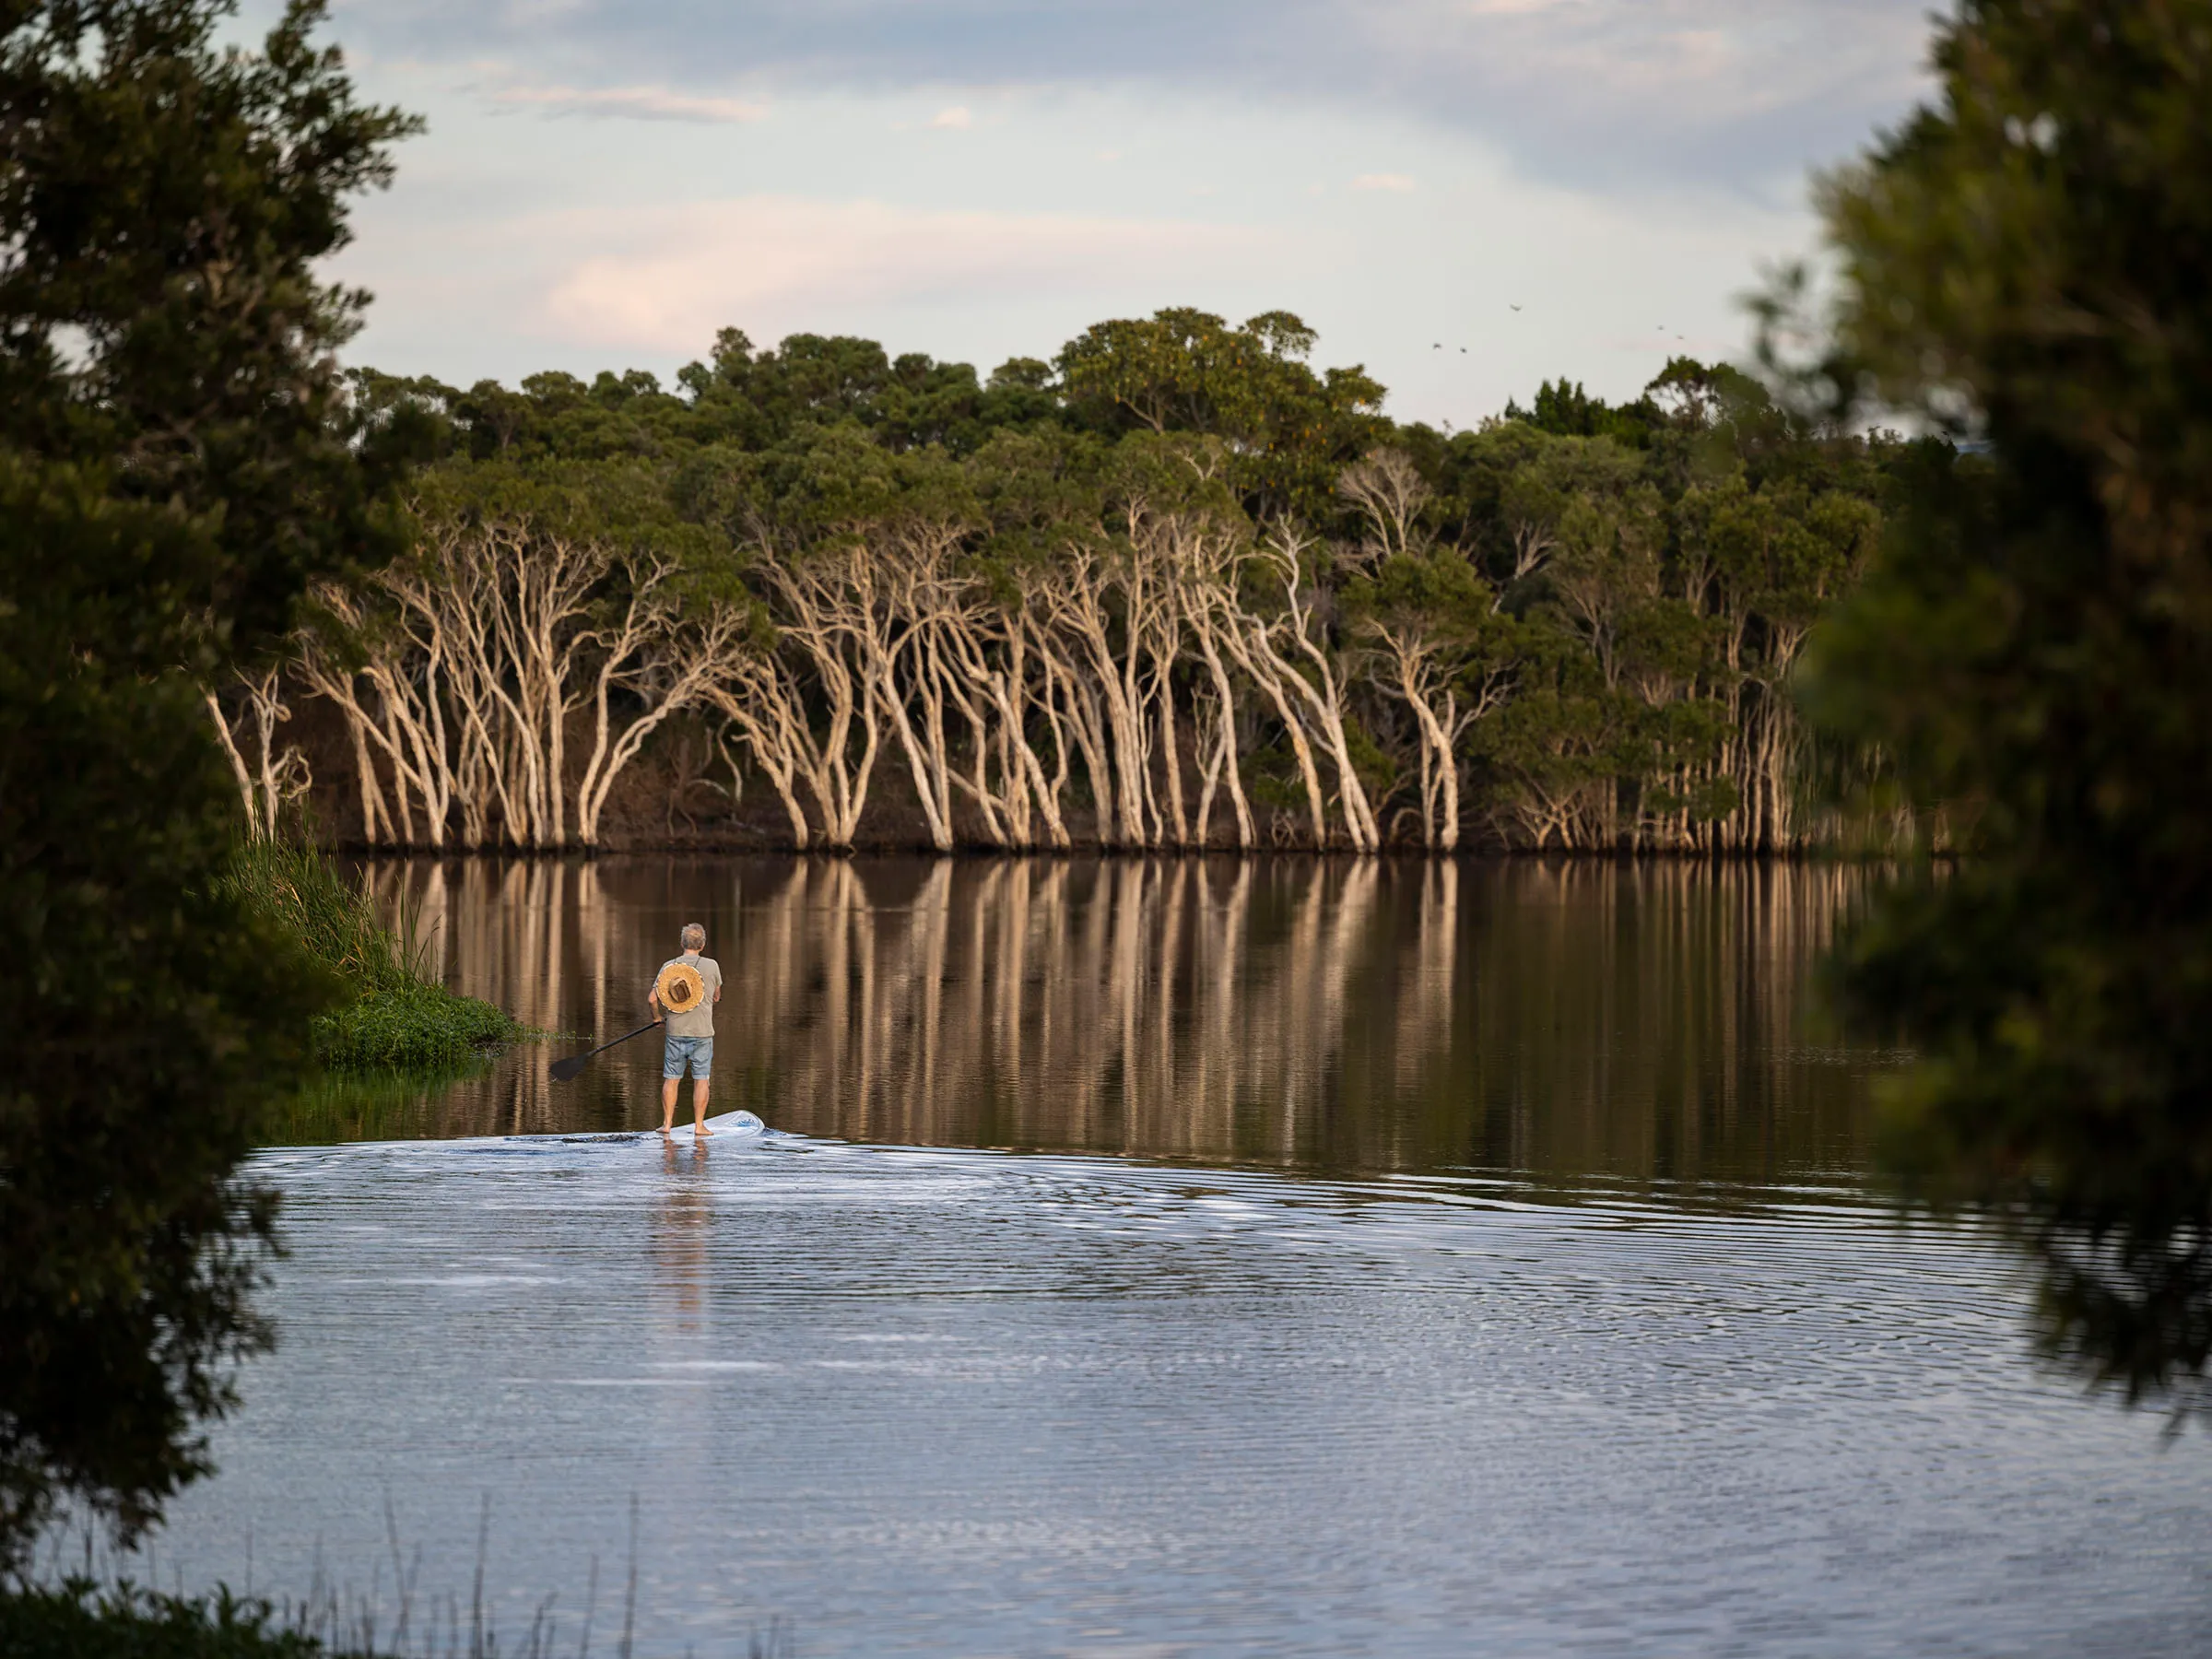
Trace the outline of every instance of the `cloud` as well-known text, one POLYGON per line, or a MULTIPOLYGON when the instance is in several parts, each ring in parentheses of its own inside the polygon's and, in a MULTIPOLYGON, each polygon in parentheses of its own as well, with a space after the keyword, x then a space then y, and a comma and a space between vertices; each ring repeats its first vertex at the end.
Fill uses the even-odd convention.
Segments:
POLYGON ((724 97, 696 96, 653 86, 587 88, 556 85, 511 85, 492 88, 488 95, 495 104, 540 108, 555 113, 574 113, 649 120, 716 124, 745 124, 764 118, 765 107, 724 97))
POLYGON ((966 130, 973 124, 973 118, 970 110, 965 106, 952 106, 940 111, 928 124, 934 128, 950 130, 966 130))
POLYGON ((1401 194, 1413 192, 1417 188, 1415 181, 1410 176, 1395 173, 1369 173, 1357 176, 1351 182, 1351 187, 1356 191, 1395 193, 1401 194))
POLYGON ((700 350, 718 327, 738 321, 763 339, 788 328, 823 328, 836 313, 885 304, 958 300, 971 305, 997 295, 1032 297, 1041 290, 1082 294, 1147 279, 1175 283, 1249 264, 1272 243, 1264 233, 1174 221, 983 212, 935 212, 867 201, 843 203, 760 195, 666 207, 543 216, 518 231, 551 246, 594 245, 607 250, 571 264, 555 277, 539 313, 546 333, 598 345, 677 353, 700 350))
POLYGON ((449 0, 381 0, 346 10, 344 34, 381 54, 460 61, 488 53, 530 62, 543 77, 572 84, 733 82, 780 91, 1147 87, 1215 100, 1250 97, 1413 117, 1494 140, 1531 173, 1580 183, 1688 174, 1721 182, 1767 183, 1849 151, 1879 122, 1895 118, 1922 86, 1926 0, 1065 0, 1052 6, 1010 0, 567 0, 557 8, 452 5, 449 0))

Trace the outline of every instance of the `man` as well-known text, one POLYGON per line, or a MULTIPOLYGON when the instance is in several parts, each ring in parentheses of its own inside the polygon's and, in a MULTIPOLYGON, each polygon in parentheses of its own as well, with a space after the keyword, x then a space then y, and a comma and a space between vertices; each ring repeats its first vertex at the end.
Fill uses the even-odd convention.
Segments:
POLYGON ((649 1006, 665 1027, 663 1095, 665 1136, 672 1132, 679 1083, 688 1065, 692 1077, 696 1138, 712 1135, 705 1124, 713 1042, 712 1006, 721 999, 723 978, 719 964, 700 954, 707 940, 703 924, 685 924, 679 936, 684 954, 664 964, 648 994, 649 1006))

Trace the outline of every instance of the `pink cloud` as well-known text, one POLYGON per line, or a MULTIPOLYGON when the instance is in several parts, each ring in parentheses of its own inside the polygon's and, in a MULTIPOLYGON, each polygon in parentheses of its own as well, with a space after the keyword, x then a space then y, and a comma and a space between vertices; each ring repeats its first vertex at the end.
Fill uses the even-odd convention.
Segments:
POLYGON ((729 98, 692 95, 650 86, 585 88, 559 85, 512 85, 494 89, 489 95, 495 103, 543 109, 556 113, 580 113, 653 120, 731 124, 750 123, 764 118, 766 108, 729 98))
POLYGON ((605 250, 571 265, 545 296, 541 322, 553 334, 596 344, 677 352, 698 350, 720 326, 737 321, 764 339, 784 326, 815 326, 838 309, 942 299, 1097 290, 1154 277, 1182 286, 1194 276, 1244 266, 1273 241, 1265 233, 1181 222, 1057 215, 928 211, 868 201, 841 203, 763 195, 612 214, 559 215, 539 226, 572 248, 579 240, 605 250))

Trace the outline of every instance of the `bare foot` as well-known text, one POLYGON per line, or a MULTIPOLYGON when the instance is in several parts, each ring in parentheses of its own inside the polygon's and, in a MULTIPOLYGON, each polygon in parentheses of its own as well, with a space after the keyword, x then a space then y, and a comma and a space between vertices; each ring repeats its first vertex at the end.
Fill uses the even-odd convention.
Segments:
POLYGON ((712 1137, 714 1132, 707 1128, 702 1124, 695 1125, 695 1137, 701 1138, 712 1137))

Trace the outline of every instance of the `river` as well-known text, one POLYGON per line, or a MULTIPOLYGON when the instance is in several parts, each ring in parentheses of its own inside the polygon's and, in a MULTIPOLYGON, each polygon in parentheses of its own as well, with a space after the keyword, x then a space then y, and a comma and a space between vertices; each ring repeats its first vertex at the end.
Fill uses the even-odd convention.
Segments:
POLYGON ((244 1409, 214 1436, 221 1474, 186 1495, 146 1565, 162 1583, 324 1595, 466 1630, 477 1568, 506 1652, 538 1620, 559 1652, 615 1651, 628 1617, 639 1654, 743 1654, 771 1632, 797 1653, 2181 1654, 2212 1651, 2212 1467, 2204 1444, 2038 1370, 2021 1335, 2029 1290, 2004 1250, 1971 1222, 1907 1224, 1868 1182, 1873 1090, 1903 1057, 1820 1019, 1812 990, 1818 949, 1870 878, 1838 868, 1326 861, 697 860, 376 865, 366 875, 456 985, 578 1038, 628 1030, 683 922, 703 922, 729 983, 717 1020, 715 1112, 754 1111, 770 1133, 623 1138, 657 1119, 658 1041, 641 1038, 561 1086, 546 1067, 581 1041, 530 1044, 441 1089, 320 1090, 255 1171, 284 1192, 289 1255, 268 1294, 282 1344, 243 1373, 244 1409))

